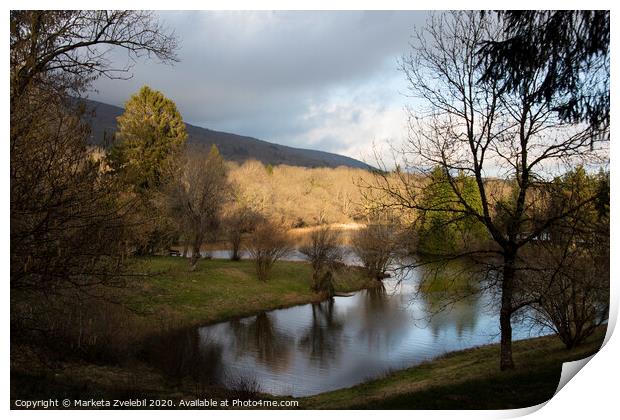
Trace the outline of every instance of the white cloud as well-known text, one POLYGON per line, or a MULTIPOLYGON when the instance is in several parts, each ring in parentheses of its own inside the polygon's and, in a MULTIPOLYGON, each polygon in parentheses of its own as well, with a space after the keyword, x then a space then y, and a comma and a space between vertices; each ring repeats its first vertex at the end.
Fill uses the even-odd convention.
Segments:
POLYGON ((297 142, 300 145, 342 154, 366 161, 373 165, 373 156, 376 147, 380 153, 384 144, 388 142, 401 142, 406 136, 406 113, 399 104, 384 105, 371 100, 359 101, 348 99, 339 98, 313 105, 304 116, 310 128, 301 135, 297 142))

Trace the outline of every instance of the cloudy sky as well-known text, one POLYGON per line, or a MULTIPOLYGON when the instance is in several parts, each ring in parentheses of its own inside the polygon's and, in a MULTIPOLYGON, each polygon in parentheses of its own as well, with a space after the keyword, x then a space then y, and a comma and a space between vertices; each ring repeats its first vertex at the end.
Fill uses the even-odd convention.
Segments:
MULTIPOLYGON (((178 35, 180 41, 179 62, 172 66, 151 61, 137 62, 133 70, 133 78, 127 81, 101 79, 96 83, 97 93, 90 96, 94 99, 120 106, 141 86, 145 84, 162 91, 175 101, 185 120, 194 125, 251 136, 286 145, 323 150, 368 159, 373 143, 382 144, 389 140, 398 142, 406 135, 404 106, 411 100, 405 97, 406 83, 398 68, 398 57, 407 52, 414 27, 424 24, 426 12, 407 11, 278 12, 160 12, 161 20, 178 35)), ((127 61, 127 56, 118 53, 113 59, 124 65, 127 61)))

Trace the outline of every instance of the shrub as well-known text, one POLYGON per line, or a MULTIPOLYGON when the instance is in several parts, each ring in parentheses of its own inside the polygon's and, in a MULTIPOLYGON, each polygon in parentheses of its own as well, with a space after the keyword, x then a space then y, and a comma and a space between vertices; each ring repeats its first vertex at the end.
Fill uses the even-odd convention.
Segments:
POLYGON ((335 294, 335 289, 334 278, 333 274, 331 270, 325 270, 320 273, 315 274, 313 277, 313 287, 312 287, 314 291, 320 293, 326 297, 333 297, 335 294))
POLYGON ((271 270, 276 261, 286 256, 291 251, 290 239, 285 229, 281 226, 267 220, 258 225, 250 237, 247 247, 248 252, 255 262, 258 279, 262 281, 267 281, 269 277, 271 270))
POLYGON ((608 319, 609 309, 609 288, 610 280, 608 247, 602 251, 595 246, 591 247, 578 244, 560 245, 556 243, 533 246, 525 255, 528 264, 527 279, 523 279, 519 292, 532 299, 533 321, 554 331, 568 349, 578 346, 591 335, 608 319))
POLYGON ((333 281, 326 282, 325 276, 329 273, 329 279, 332 279, 332 275, 331 270, 334 270, 342 261, 342 251, 339 245, 339 236, 338 232, 331 230, 327 225, 312 232, 310 236, 310 244, 300 247, 300 252, 306 255, 312 266, 313 270, 313 277, 312 290, 319 292, 328 292, 331 288, 333 296, 333 281))
POLYGON ((381 280, 386 277, 386 271, 395 258, 398 245, 397 236, 393 226, 384 224, 370 224, 365 228, 358 231, 353 235, 352 242, 352 248, 354 252, 361 261, 369 278, 376 280, 381 280))
POLYGON ((247 206, 239 206, 230 213, 226 218, 224 223, 225 225, 224 229, 226 236, 231 248, 230 256, 231 260, 236 261, 241 258, 240 251, 241 251, 243 235, 251 232, 254 227, 262 217, 247 206))

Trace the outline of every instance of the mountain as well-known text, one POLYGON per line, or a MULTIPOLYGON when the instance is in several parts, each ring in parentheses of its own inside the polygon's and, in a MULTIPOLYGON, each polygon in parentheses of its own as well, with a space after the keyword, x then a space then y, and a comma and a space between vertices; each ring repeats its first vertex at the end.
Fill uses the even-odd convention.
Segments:
MULTIPOLYGON (((369 169, 370 166, 356 159, 332 153, 315 150, 290 147, 265 141, 250 137, 212 130, 185 123, 188 135, 188 143, 205 147, 215 144, 226 160, 241 162, 251 159, 255 159, 267 164, 275 165, 282 164, 306 167, 333 167, 343 166, 357 168, 369 169)), ((90 143, 94 145, 104 146, 109 143, 111 136, 116 130, 116 118, 123 113, 123 108, 91 100, 83 100, 88 111, 87 115, 92 127, 90 143)))

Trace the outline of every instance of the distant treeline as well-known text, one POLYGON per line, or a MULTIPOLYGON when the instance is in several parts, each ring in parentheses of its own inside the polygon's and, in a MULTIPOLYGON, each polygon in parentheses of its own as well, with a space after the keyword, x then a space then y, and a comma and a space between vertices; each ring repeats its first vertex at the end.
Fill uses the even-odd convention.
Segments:
POLYGON ((372 174, 366 170, 343 167, 333 168, 307 168, 284 165, 272 166, 253 160, 240 164, 229 162, 231 179, 238 188, 238 199, 257 211, 281 222, 290 227, 302 227, 327 223, 347 223, 363 219, 362 198, 358 186, 361 180, 370 180, 372 174))

